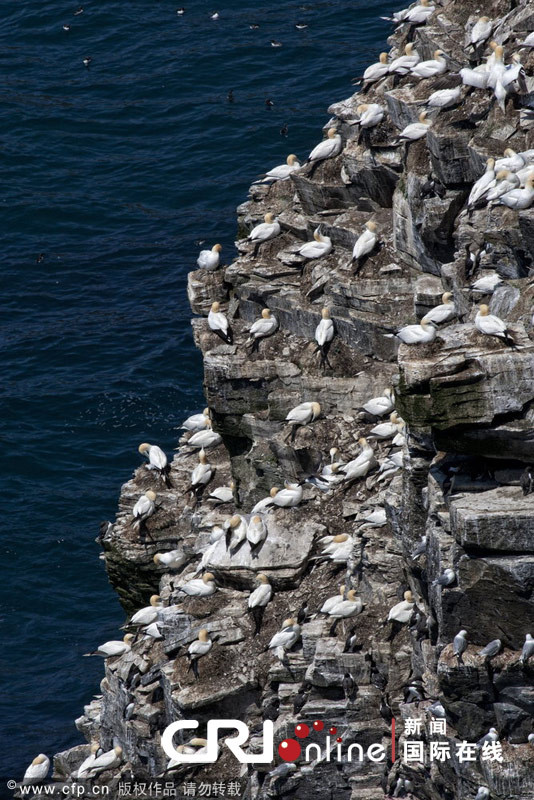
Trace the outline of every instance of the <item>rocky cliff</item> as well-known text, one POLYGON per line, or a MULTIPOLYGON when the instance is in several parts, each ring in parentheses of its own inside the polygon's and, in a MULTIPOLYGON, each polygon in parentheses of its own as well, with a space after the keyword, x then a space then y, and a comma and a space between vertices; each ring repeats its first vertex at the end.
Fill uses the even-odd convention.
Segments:
MULTIPOLYGON (((416 119, 431 92, 457 85, 458 68, 483 62, 492 50, 468 48, 469 32, 482 12, 494 21, 492 37, 510 57, 534 26, 534 7, 525 0, 452 1, 440 4, 424 25, 402 24, 390 39, 393 59, 412 41, 423 60, 440 48, 447 56, 446 74, 416 81, 412 76, 388 75, 328 110, 344 144, 340 155, 271 185, 252 185, 248 201, 238 208, 240 257, 222 270, 191 272, 188 287, 196 343, 203 353, 206 400, 222 444, 206 452, 217 474, 198 504, 186 492, 197 457, 184 438, 171 466, 169 489, 144 465, 122 489, 118 515, 100 537, 109 574, 128 614, 147 604, 150 594, 161 594, 160 640, 141 634, 125 656, 107 660, 100 693, 76 723, 89 742, 122 747, 122 767, 94 779, 115 787, 120 775, 146 780, 165 773, 168 760, 159 744, 163 729, 174 720, 193 717, 203 723, 214 717, 238 717, 250 724, 252 749, 261 749, 261 720, 274 717, 276 743, 292 735, 297 722, 321 720, 348 744, 383 743, 390 755, 390 712, 397 721, 397 759, 379 762, 317 761, 273 774, 273 765, 241 766, 226 752, 216 766, 202 768, 203 779, 243 779, 248 797, 335 797, 339 800, 370 800, 407 794, 422 800, 474 798, 481 786, 498 800, 534 799, 534 748, 527 738, 534 729, 534 665, 520 663, 521 648, 534 618, 534 494, 524 496, 518 479, 534 458, 534 349, 531 333, 534 208, 516 211, 500 205, 466 211, 466 200, 487 159, 533 148, 534 50, 521 50, 527 86, 508 94, 504 112, 491 91, 462 89, 460 101, 450 108, 429 110, 432 123, 425 138, 409 144, 393 144, 400 130, 416 119), (247 546, 230 555, 223 538, 214 543, 213 530, 235 513, 246 515, 275 486, 302 481, 318 472, 336 446, 336 461, 350 461, 377 421, 361 410, 364 403, 393 384, 397 408, 406 425, 401 468, 373 470, 359 480, 335 482, 327 492, 305 482, 303 502, 296 508, 276 508, 267 514, 268 538, 257 555, 247 546), (438 698, 446 712, 447 732, 436 738, 453 746, 451 759, 403 763, 403 719, 423 719, 423 734, 411 738, 428 740, 429 708, 438 698), (518 347, 479 333, 472 322, 476 310, 469 283, 495 268, 504 280, 490 296, 491 311, 506 319, 518 347), (459 315, 428 344, 399 346, 391 332, 422 317, 450 289, 459 315), (317 610, 341 585, 355 589, 364 609, 330 635, 331 621, 317 610), (453 744, 477 740, 496 727, 504 760, 459 760, 453 744), (246 604, 259 572, 265 574, 275 590, 257 637, 246 604), (264 649, 287 617, 295 617, 305 603, 300 637, 282 660, 264 649), (249 327, 266 306, 279 321, 279 330, 252 352, 245 345, 249 327), (378 224, 379 244, 357 270, 351 260, 352 247, 370 218, 378 224), (283 229, 253 257, 246 235, 270 211, 283 229), (314 400, 321 403, 321 416, 289 437, 285 416, 296 404, 314 400), (303 261, 294 252, 318 228, 333 241, 332 253, 315 261, 303 261), (234 332, 234 344, 224 344, 210 331, 205 318, 212 302, 221 302, 234 332), (194 679, 183 654, 203 627, 215 641, 194 679), (323 307, 328 307, 337 332, 323 365, 313 336, 323 307), (147 488, 157 491, 157 509, 139 533, 132 525, 132 505, 147 488), (353 546, 347 561, 335 563, 322 557, 323 537, 350 534, 353 546), (184 597, 179 588, 204 570, 212 573, 218 589, 210 597, 184 597), (379 104, 387 111, 381 124, 359 133, 357 106, 363 102, 379 104), (409 623, 393 627, 383 622, 408 589, 416 605, 409 623), (219 506, 206 499, 211 489, 235 482, 233 501, 219 506), (171 570, 154 563, 154 554, 179 550, 178 567, 171 570), (461 662, 453 655, 452 638, 465 628, 469 644, 461 662), (502 641, 501 653, 489 660, 477 653, 494 638, 502 641), (386 510, 386 523, 378 528, 363 519, 377 506, 386 510), (434 583, 448 568, 455 572, 450 586, 434 583), (351 693, 342 688, 346 673, 356 682, 351 693), (354 627, 355 645, 345 648, 346 634, 354 627), (424 553, 412 555, 424 536, 424 553)), ((67 781, 89 750, 89 744, 55 756, 55 778, 67 781)), ((392 451, 391 438, 373 444, 379 465, 392 451)), ((200 773, 182 767, 169 773, 179 783, 200 773)))

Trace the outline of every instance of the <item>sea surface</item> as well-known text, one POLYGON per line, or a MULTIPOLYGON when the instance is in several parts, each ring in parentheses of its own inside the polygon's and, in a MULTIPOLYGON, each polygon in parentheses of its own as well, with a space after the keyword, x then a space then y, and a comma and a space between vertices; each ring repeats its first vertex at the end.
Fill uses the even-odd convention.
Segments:
POLYGON ((1 382, 2 490, 0 655, 0 780, 19 778, 35 754, 54 753, 83 741, 73 722, 99 688, 104 664, 82 656, 106 639, 117 638, 125 616, 107 580, 96 539, 100 521, 114 516, 119 488, 140 462, 136 447, 142 441, 156 442, 171 454, 182 418, 202 408, 202 362, 193 345, 185 285, 201 244, 222 243, 225 263, 232 260, 236 205, 245 200, 250 181, 294 152, 303 158, 320 139, 328 105, 351 94, 350 79, 377 57, 391 28, 378 16, 404 4, 364 1, 253 3, 249 0, 195 0, 178 16, 179 1, 161 0, 2 0, 0 19, 2 82, 0 110, 1 200, 2 378, 1 382))

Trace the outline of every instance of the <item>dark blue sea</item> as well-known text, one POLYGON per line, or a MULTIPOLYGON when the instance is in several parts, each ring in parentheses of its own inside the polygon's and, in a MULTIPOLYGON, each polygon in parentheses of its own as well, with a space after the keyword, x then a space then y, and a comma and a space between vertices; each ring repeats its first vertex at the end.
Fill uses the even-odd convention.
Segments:
POLYGON ((351 94, 350 80, 382 50, 390 27, 377 16, 400 4, 361 0, 299 3, 292 0, 255 4, 248 0, 194 0, 177 16, 178 3, 167 0, 2 0, 0 17, 2 80, 0 116, 2 267, 1 271, 3 370, 1 385, 2 469, 0 710, 1 776, 18 778, 38 752, 53 753, 83 741, 73 722, 99 687, 104 665, 81 655, 116 635, 125 618, 108 581, 95 539, 100 521, 114 516, 120 485, 140 462, 136 446, 146 439, 172 451, 181 419, 202 407, 200 358, 193 345, 184 284, 202 243, 222 243, 225 262, 233 257, 236 205, 243 201, 252 179, 293 152, 304 158, 321 137, 328 105, 351 94), (305 31, 294 28, 297 21, 309 24, 305 31), (283 47, 272 48, 270 39, 281 40, 283 47), (209 18, 218 9, 220 20, 209 18))

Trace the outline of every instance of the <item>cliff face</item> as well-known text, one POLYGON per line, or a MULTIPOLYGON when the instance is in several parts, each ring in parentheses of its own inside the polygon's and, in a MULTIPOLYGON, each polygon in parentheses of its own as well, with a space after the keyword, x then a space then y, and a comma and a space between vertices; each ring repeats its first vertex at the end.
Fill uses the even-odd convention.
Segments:
MULTIPOLYGON (((534 147, 531 111, 534 79, 527 77, 527 93, 510 95, 503 113, 490 92, 462 89, 462 103, 436 114, 426 137, 409 145, 391 145, 400 128, 417 119, 422 103, 433 91, 452 85, 449 74, 419 81, 392 75, 329 109, 345 144, 341 155, 271 186, 253 185, 249 200, 238 209, 240 257, 224 270, 192 272, 188 286, 196 342, 204 358, 206 399, 223 444, 207 452, 217 474, 209 489, 235 481, 234 502, 217 508, 205 500, 195 506, 185 491, 198 456, 183 446, 172 463, 168 490, 143 465, 122 489, 118 517, 101 538, 109 574, 128 613, 141 607, 156 590, 164 600, 160 641, 141 636, 127 655, 107 662, 101 692, 77 723, 88 739, 123 746, 123 774, 143 778, 163 774, 167 761, 159 742, 164 727, 179 718, 240 717, 257 733, 251 744, 258 749, 263 714, 279 702, 274 741, 292 736, 296 721, 321 720, 337 729, 345 744, 389 743, 388 704, 402 733, 403 718, 429 719, 428 706, 439 697, 448 718, 446 742, 476 741, 494 726, 503 745, 503 761, 401 763, 314 763, 278 779, 270 765, 247 771, 226 754, 216 766, 203 768, 203 779, 248 777, 248 797, 288 796, 372 800, 391 794, 401 777, 417 798, 473 798, 479 786, 489 786, 491 798, 518 800, 534 799, 534 747, 526 741, 534 719, 534 667, 519 665, 519 653, 534 616, 534 495, 523 497, 518 478, 534 457, 534 347, 530 339, 533 290, 529 277, 534 260, 534 208, 516 212, 501 206, 465 212, 465 201, 487 158, 534 147), (270 512, 268 539, 256 559, 247 546, 230 558, 222 541, 211 547, 210 530, 236 512, 245 514, 275 486, 311 475, 335 445, 346 462, 358 453, 357 440, 376 424, 361 411, 362 404, 392 384, 407 431, 402 468, 389 475, 377 472, 324 493, 306 483, 301 507, 270 512), (491 296, 491 310, 510 323, 518 349, 475 331, 469 282, 495 267, 506 280, 491 296), (429 345, 406 346, 385 335, 423 315, 452 290, 461 321, 443 328, 429 345), (316 612, 344 581, 363 600, 363 612, 330 637, 330 621, 316 612), (294 615, 306 600, 310 609, 299 642, 283 664, 264 649, 285 618, 294 615), (257 573, 266 573, 275 591, 257 638, 245 607, 257 573), (277 215, 283 234, 264 245, 255 259, 242 237, 269 211, 277 215), (320 225, 335 247, 326 258, 302 264, 292 251, 320 225), (279 331, 250 355, 245 346, 248 328, 266 306, 279 321, 279 331), (204 627, 217 639, 195 682, 182 652, 204 627), (320 400, 322 415, 288 441, 285 416, 298 402, 320 400), (353 555, 339 568, 320 558, 323 535, 353 534, 353 555), (378 223, 380 245, 357 271, 350 262, 353 244, 370 218, 378 223), (132 527, 131 508, 140 494, 152 487, 158 491, 157 508, 141 537, 132 527), (337 331, 323 369, 313 339, 323 305, 329 307, 337 331), (235 344, 226 346, 210 331, 204 317, 213 301, 221 302, 231 321, 235 344), (177 589, 204 567, 214 574, 218 589, 210 598, 182 598, 177 589), (397 632, 381 624, 408 587, 420 614, 397 632), (353 122, 360 102, 379 102, 387 111, 383 123, 360 136, 353 122), (177 549, 183 553, 183 566, 170 572, 154 564, 153 554, 177 549), (358 522, 375 506, 385 506, 388 523, 376 529, 358 522), (450 643, 461 628, 467 630, 469 646, 459 664, 450 643), (477 653, 485 644, 501 638, 503 651, 489 663, 477 653), (310 685, 303 711, 295 715, 293 701, 304 680, 310 685), (474 242, 482 252, 474 272, 466 261, 466 248, 474 242), (341 681, 348 671, 357 685, 356 696, 346 700, 341 681), (344 652, 345 635, 354 623, 357 641, 355 652, 344 652), (447 588, 432 583, 449 567, 457 579, 447 588), (414 702, 405 688, 412 682, 425 699, 414 702), (411 553, 425 535, 426 553, 415 559, 411 553)), ((511 55, 534 26, 534 7, 526 1, 497 0, 480 5, 470 1, 443 3, 422 27, 402 26, 390 39, 395 57, 412 39, 423 59, 443 49, 451 73, 466 65, 466 34, 481 11, 496 22, 492 36, 511 55)), ((55 757, 59 779, 71 774, 89 749, 81 747, 55 757)), ((528 77, 534 66, 533 50, 521 50, 528 77)), ((391 450, 390 442, 375 444, 379 461, 391 450)), ((104 773, 99 780, 113 785, 118 776, 104 773)), ((173 772, 180 781, 194 771, 173 772)))

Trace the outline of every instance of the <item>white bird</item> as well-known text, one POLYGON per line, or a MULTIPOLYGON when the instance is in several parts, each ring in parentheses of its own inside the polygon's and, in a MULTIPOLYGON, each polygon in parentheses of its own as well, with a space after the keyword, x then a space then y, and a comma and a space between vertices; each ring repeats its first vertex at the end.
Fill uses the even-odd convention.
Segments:
POLYGON ((402 451, 397 451, 399 452, 393 453, 384 459, 380 464, 378 483, 386 479, 403 467, 403 455, 402 451))
POLYGON ((23 776, 22 785, 33 785, 41 783, 44 781, 48 773, 50 766, 50 760, 46 755, 41 753, 33 759, 23 776))
POLYGON ((100 655, 105 658, 122 656, 131 650, 131 645, 135 638, 133 634, 126 634, 123 638, 123 640, 109 640, 98 647, 97 650, 87 654, 84 654, 85 656, 100 655))
POLYGON ((486 16, 481 16, 471 29, 470 38, 470 44, 476 47, 478 45, 486 41, 490 37, 493 27, 493 21, 486 16))
POLYGON ((495 272, 483 276, 469 286, 470 291, 485 294, 491 294, 499 284, 503 282, 503 278, 495 272))
POLYGON ((524 188, 514 189, 501 196, 499 199, 499 203, 513 210, 521 210, 529 208, 534 201, 534 175, 533 175, 527 179, 524 188))
POLYGON ((194 432, 206 429, 209 425, 210 419, 210 413, 209 408, 205 408, 201 414, 196 414, 192 415, 185 420, 181 426, 182 429, 189 431, 194 432))
POLYGON ((422 79, 436 76, 445 73, 447 69, 447 63, 442 50, 438 50, 434 51, 434 58, 430 60, 419 62, 411 68, 411 74, 422 79))
POLYGON ((496 85, 501 79, 506 67, 503 60, 504 49, 502 45, 497 45, 494 50, 494 58, 490 66, 488 74, 487 86, 494 89, 496 85))
POLYGON ((314 338, 317 343, 317 348, 321 354, 321 360, 324 364, 328 359, 328 351, 335 334, 335 330, 334 325, 330 317, 330 309, 325 307, 321 312, 321 320, 315 330, 314 338))
POLYGON ((475 800, 489 800, 490 796, 490 793, 488 787, 484 787, 480 786, 482 787, 478 787, 477 793, 475 797, 475 800))
POLYGON ((389 66, 389 72, 404 75, 408 73, 420 60, 419 54, 415 51, 413 43, 408 43, 405 47, 404 55, 398 57, 393 60, 392 61, 389 66))
POLYGON ((338 563, 345 563, 352 557, 354 545, 354 541, 352 537, 347 534, 339 534, 334 536, 330 542, 325 545, 322 551, 322 555, 328 557, 331 562, 338 563))
POLYGON ((246 540, 247 534, 247 522, 245 518, 240 515, 236 514, 224 521, 223 527, 226 538, 226 549, 235 550, 246 540))
POLYGON ((207 597, 213 595, 216 591, 217 588, 215 582, 213 573, 206 572, 201 579, 192 579, 180 587, 179 591, 189 596, 198 597, 207 597))
POLYGON ((495 170, 498 171, 505 169, 509 170, 512 172, 516 172, 524 168, 527 164, 526 158, 522 153, 518 153, 511 148, 505 148, 504 155, 502 158, 496 160, 495 165, 495 170))
POLYGON ((202 269, 213 271, 217 269, 220 263, 220 253, 223 247, 219 244, 215 244, 210 250, 202 250, 197 259, 197 266, 202 269))
POLYGON ((466 650, 468 645, 466 637, 468 632, 465 630, 460 630, 458 634, 454 637, 453 642, 453 653, 456 657, 458 659, 458 663, 462 663, 462 658, 463 654, 466 650))
POLYGON ((504 169, 497 172, 495 184, 486 195, 486 202, 496 204, 499 198, 508 192, 520 186, 520 178, 514 173, 504 169))
POLYGON ((298 506, 302 500, 303 492, 302 486, 299 484, 290 483, 286 481, 284 489, 279 490, 274 487, 271 490, 272 503, 278 507, 285 508, 292 508, 298 506))
POLYGON ((253 515, 248 524, 246 532, 246 537, 250 545, 253 556, 257 556, 258 547, 267 539, 268 530, 266 522, 258 515, 253 515))
POLYGON ((364 411, 373 416, 380 417, 390 413, 393 411, 395 404, 395 400, 393 390, 390 388, 386 388, 382 395, 371 399, 365 403, 362 407, 364 411))
POLYGON ((487 733, 476 743, 478 749, 482 748, 483 744, 488 743, 494 742, 498 741, 499 737, 497 730, 492 726, 487 733))
POLYGON ((320 404, 314 401, 308 401, 300 404, 290 410, 286 416, 285 421, 292 426, 290 432, 290 440, 293 441, 295 437, 298 427, 305 426, 314 421, 318 418, 321 412, 321 408, 320 404))
POLYGON ((170 486, 169 475, 169 467, 167 457, 158 445, 152 445, 148 443, 141 443, 138 448, 139 453, 148 459, 148 469, 154 470, 159 473, 166 486, 170 486))
POLYGON ((92 767, 97 757, 97 752, 101 749, 98 742, 93 742, 90 747, 90 753, 80 765, 74 777, 79 780, 87 778, 90 770, 92 767))
POLYGON ((180 549, 176 549, 163 553, 156 553, 153 557, 154 563, 158 566, 162 566, 168 569, 179 569, 186 563, 188 559, 185 553, 180 549))
POLYGON ((359 529, 359 531, 369 528, 379 528, 385 526, 387 523, 387 518, 386 509, 379 507, 368 513, 358 521, 364 524, 359 529))
POLYGON ((246 343, 246 346, 251 346, 253 351, 258 349, 260 340, 271 336, 278 328, 278 321, 276 317, 272 316, 270 311, 268 308, 264 308, 261 313, 261 318, 255 321, 252 325, 249 331, 249 337, 246 343))
POLYGON ((365 231, 359 236, 354 245, 352 256, 352 261, 356 263, 356 267, 359 268, 361 262, 376 246, 378 239, 377 231, 378 225, 372 220, 365 223, 365 231))
POLYGON ((489 313, 489 307, 485 304, 481 304, 475 318, 475 325, 478 331, 483 334, 500 338, 509 346, 515 347, 515 343, 512 337, 511 331, 507 327, 506 323, 496 316, 489 313))
POLYGON ((191 480, 190 485, 184 493, 193 492, 196 498, 200 498, 206 486, 210 481, 214 475, 214 471, 211 465, 208 462, 205 452, 202 448, 199 452, 199 463, 193 470, 191 474, 191 480))
POLYGON ((235 483, 232 480, 228 486, 223 486, 213 489, 210 493, 208 497, 208 501, 215 501, 221 504, 226 504, 231 502, 234 498, 235 483))
POLYGON ((432 586, 439 586, 444 587, 452 585, 456 579, 456 574, 454 570, 450 568, 446 568, 443 572, 439 577, 432 581, 432 586))
POLYGON ((93 778, 98 774, 107 770, 113 769, 120 765, 122 758, 122 749, 120 746, 116 746, 111 750, 103 753, 94 760, 91 770, 88 773, 88 777, 93 778))
POLYGON ((413 596, 411 591, 406 591, 404 594, 404 599, 392 607, 389 611, 387 621, 394 621, 403 624, 408 623, 412 615, 413 610, 415 606, 415 602, 413 600, 413 596))
POLYGON ((391 442, 392 446, 403 447, 406 442, 406 437, 404 433, 405 424, 402 419, 398 424, 398 430, 397 434, 393 438, 391 442))
POLYGON ((199 431, 193 434, 187 441, 187 446, 196 449, 207 449, 219 445, 222 441, 222 437, 216 432, 212 430, 211 422, 210 420, 205 430, 199 431))
POLYGON ((420 2, 409 9, 408 12, 402 21, 411 23, 412 24, 418 24, 426 22, 428 18, 435 10, 435 6, 430 3, 429 0, 420 0, 420 2))
POLYGON ((395 411, 390 414, 390 421, 380 423, 372 428, 369 435, 379 439, 384 440, 395 436, 398 431, 398 424, 401 419, 395 411))
POLYGON ((330 610, 328 614, 334 621, 329 633, 331 636, 335 635, 336 627, 340 619, 346 619, 358 615, 363 610, 363 604, 361 598, 356 597, 355 590, 350 589, 347 594, 347 599, 340 599, 330 610))
POLYGON ((429 129, 432 124, 432 120, 428 119, 425 111, 422 111, 419 115, 418 122, 408 124, 401 132, 392 143, 394 144, 398 144, 402 142, 411 142, 416 141, 427 135, 429 129))
POLYGON ((527 664, 528 660, 534 655, 534 640, 531 634, 526 634, 525 642, 524 642, 520 659, 520 664, 523 665, 527 664))
POLYGON ((461 97, 462 90, 461 86, 450 89, 445 89, 436 91, 431 94, 426 102, 427 107, 438 108, 444 109, 453 106, 458 103, 461 97))
POLYGON ((485 64, 474 68, 474 69, 467 67, 462 68, 459 73, 463 85, 482 89, 486 89, 488 84, 489 72, 485 64))
POLYGON ((362 437, 358 440, 361 451, 357 458, 348 462, 339 469, 344 475, 346 481, 352 481, 358 478, 363 477, 377 464, 373 448, 368 443, 366 439, 362 437))
POLYGON ((339 593, 328 598, 324 602, 320 610, 320 613, 329 614, 330 610, 337 604, 344 599, 345 593, 345 585, 341 585, 339 593))
POLYGON ((332 243, 330 238, 321 234, 320 227, 317 227, 313 235, 313 241, 307 242, 305 244, 298 248, 297 252, 302 257, 311 260, 321 258, 329 254, 332 250, 332 243))
POLYGON ((160 611, 162 607, 162 601, 160 595, 152 595, 150 598, 150 602, 149 606, 144 607, 137 611, 131 618, 128 624, 140 626, 149 625, 159 619, 160 611))
POLYGON ((201 629, 198 634, 198 639, 192 642, 189 646, 187 651, 187 655, 189 662, 189 669, 193 671, 195 678, 199 679, 198 664, 198 660, 209 653, 213 645, 213 641, 210 639, 208 631, 205 629, 201 629))
POLYGON ((534 31, 530 33, 529 33, 525 39, 521 44, 522 47, 534 47, 534 31))
POLYGON ((496 178, 495 165, 495 158, 489 158, 486 163, 486 170, 482 176, 474 183, 470 192, 467 203, 467 207, 471 209, 485 196, 495 183, 496 178))
POLYGON ((402 328, 396 335, 403 343, 411 345, 412 344, 422 344, 431 342, 435 339, 436 333, 436 328, 433 323, 422 320, 419 325, 409 325, 402 328))
POLYGON ((159 626, 161 624, 156 621, 156 622, 151 623, 142 629, 143 633, 148 636, 154 639, 162 639, 164 638, 159 626))
POLYGON ((512 56, 513 63, 507 65, 500 78, 500 82, 505 90, 507 90, 516 81, 521 90, 525 89, 525 74, 524 69, 519 56, 517 53, 512 56))
POLYGON ((228 320, 224 313, 220 311, 220 304, 217 302, 213 302, 208 317, 208 325, 211 331, 221 338, 226 344, 233 344, 233 334, 228 322, 228 320))
POLYGON ((451 292, 445 292, 442 296, 442 302, 440 305, 436 306, 426 313, 422 319, 426 322, 431 322, 439 325, 452 320, 456 315, 456 310, 454 302, 452 299, 453 296, 451 292))
POLYGON ((255 636, 260 632, 265 608, 272 599, 273 591, 272 587, 266 575, 259 573, 257 577, 258 586, 250 595, 248 599, 248 608, 251 613, 255 623, 255 630, 253 635, 255 636))
POLYGON ((282 652, 291 649, 300 637, 301 627, 297 622, 295 618, 288 618, 283 623, 281 630, 272 637, 267 649, 280 649, 282 652))
POLYGON ((311 176, 318 164, 325 160, 335 157, 342 151, 342 138, 337 132, 336 128, 330 128, 327 134, 327 138, 319 143, 311 152, 304 165, 311 163, 312 167, 310 174, 311 176))
POLYGON ((281 227, 279 222, 275 219, 273 214, 269 212, 264 215, 264 222, 259 224, 252 229, 246 240, 254 245, 252 257, 256 257, 257 254, 261 245, 281 234, 281 227))
POLYGON ((379 56, 379 61, 372 64, 364 71, 362 78, 356 80, 362 80, 365 88, 365 84, 373 83, 389 73, 388 56, 387 52, 382 52, 379 56))
POLYGON ((151 490, 149 490, 139 498, 133 507, 132 514, 134 521, 132 528, 139 529, 146 519, 147 519, 155 512, 155 505, 156 493, 151 490))
POLYGON ((383 107, 375 103, 370 104, 361 104, 357 106, 357 111, 359 115, 357 122, 362 129, 366 129, 377 126, 383 119, 385 115, 385 111, 383 107))
POLYGON ((279 165, 266 172, 264 178, 256 182, 259 183, 276 182, 282 180, 287 180, 292 173, 298 171, 301 166, 296 155, 290 154, 287 159, 285 164, 279 165))

